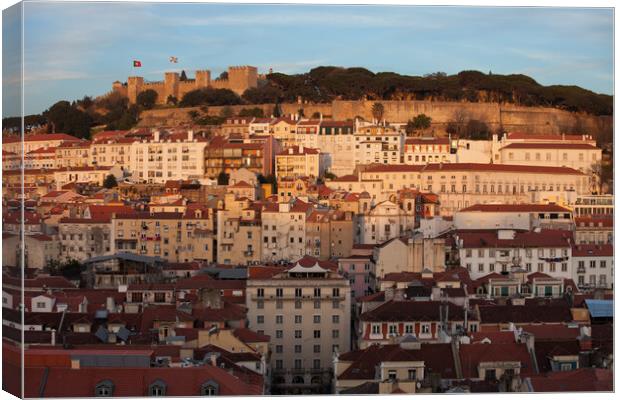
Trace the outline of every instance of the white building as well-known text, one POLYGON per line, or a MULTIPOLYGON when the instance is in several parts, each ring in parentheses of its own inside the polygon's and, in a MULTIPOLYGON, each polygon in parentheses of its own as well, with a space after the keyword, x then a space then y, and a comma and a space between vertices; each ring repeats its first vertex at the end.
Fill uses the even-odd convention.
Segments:
POLYGON ((474 280, 494 272, 496 273, 509 272, 513 270, 523 270, 528 273, 535 272, 542 272, 554 278, 572 278, 571 249, 572 232, 564 230, 539 230, 529 231, 503 230, 469 230, 455 231, 454 238, 458 251, 461 266, 466 267, 474 280))
POLYGON ((412 233, 415 228, 415 198, 405 199, 402 205, 389 201, 380 202, 363 214, 358 216, 359 234, 359 243, 366 244, 382 243, 391 239, 402 236, 408 233, 412 233))
POLYGON ((130 170, 135 181, 145 181, 149 183, 164 183, 169 180, 177 180, 200 179, 204 177, 205 171, 205 149, 207 145, 206 139, 202 137, 194 137, 193 131, 189 130, 184 133, 162 136, 158 130, 153 135, 153 140, 144 140, 132 143, 131 148, 130 170))
POLYGON ((455 229, 507 229, 532 230, 536 228, 563 229, 572 230, 574 221, 573 222, 572 213, 570 209, 553 204, 478 204, 460 210, 454 214, 454 225, 455 229))
POLYGON ((424 165, 428 163, 453 163, 457 161, 456 148, 452 152, 451 145, 451 138, 422 137, 417 138, 408 138, 405 140, 404 153, 404 163, 410 165, 424 165))
POLYGON ((613 289, 614 273, 613 244, 607 244, 597 245, 593 244, 578 244, 573 246, 572 251, 573 274, 572 278, 579 288, 587 288, 585 289, 600 288, 613 289))

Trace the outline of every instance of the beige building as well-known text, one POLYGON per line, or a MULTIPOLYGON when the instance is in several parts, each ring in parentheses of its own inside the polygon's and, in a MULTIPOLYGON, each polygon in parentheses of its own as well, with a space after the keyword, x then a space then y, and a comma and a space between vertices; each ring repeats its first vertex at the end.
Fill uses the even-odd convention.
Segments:
MULTIPOLYGON (((25 253, 24 258, 25 262, 24 267, 26 268, 41 269, 47 266, 49 262, 60 258, 60 244, 57 237, 40 234, 34 235, 24 235, 24 241, 25 253)), ((21 266, 21 243, 18 235, 7 234, 3 234, 2 261, 2 266, 21 266)))
POLYGON ((276 178, 280 179, 288 177, 292 178, 303 177, 320 177, 324 171, 321 161, 320 151, 316 149, 308 148, 301 146, 290 147, 277 154, 275 158, 276 166, 276 178))
POLYGON ((349 282, 332 269, 323 267, 316 261, 309 258, 297 263, 294 267, 277 272, 273 275, 261 274, 261 278, 252 278, 254 272, 250 271, 247 283, 247 298, 248 316, 250 328, 271 336, 271 368, 273 373, 272 394, 331 393, 332 359, 334 353, 350 351, 350 320, 351 304, 349 282))
POLYGON ((123 172, 119 166, 115 166, 113 167, 67 167, 63 169, 54 170, 53 175, 57 190, 70 183, 88 183, 96 185, 103 185, 105 178, 109 175, 114 175, 118 182, 123 176, 123 172))
POLYGON ((320 210, 316 209, 308 217, 306 221, 306 254, 317 258, 321 260, 327 260, 336 257, 346 257, 350 255, 354 240, 354 214, 350 212, 337 211, 333 210, 320 210))
POLYGON ((245 265, 259 262, 261 259, 261 252, 262 248, 261 239, 261 231, 260 208, 251 206, 251 202, 247 198, 243 199, 236 198, 234 194, 227 194, 225 198, 224 209, 218 210, 217 217, 217 223, 218 227, 217 232, 217 261, 219 264, 236 265, 245 265))
POLYGON ((110 218, 97 218, 61 218, 59 222, 59 236, 61 247, 61 257, 65 259, 74 259, 79 261, 83 261, 92 257, 111 254, 111 248, 110 233, 112 224, 110 218))
POLYGON ((204 261, 209 262, 214 261, 214 217, 211 209, 199 206, 194 206, 187 209, 185 213, 160 213, 138 212, 116 215, 112 222, 112 254, 119 252, 127 252, 154 257, 159 257, 170 262, 204 261))
POLYGON ((90 153, 91 149, 91 141, 82 140, 80 141, 67 141, 55 148, 55 155, 58 168, 71 167, 82 167, 91 165, 91 157, 90 153))
POLYGON ((108 166, 119 165, 126 169, 131 169, 132 144, 139 141, 139 138, 133 137, 117 136, 119 137, 101 137, 103 138, 93 140, 90 150, 91 163, 94 165, 103 166, 108 166))

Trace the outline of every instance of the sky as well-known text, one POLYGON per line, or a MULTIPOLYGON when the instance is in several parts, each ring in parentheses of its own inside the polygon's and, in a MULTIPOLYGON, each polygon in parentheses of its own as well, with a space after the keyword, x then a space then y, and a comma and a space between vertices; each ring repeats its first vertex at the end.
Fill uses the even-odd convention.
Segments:
MULTIPOLYGON (((45 3, 33 2, 24 4, 24 106, 26 114, 40 113, 57 101, 106 94, 115 80, 126 81, 127 76, 138 75, 148 80, 162 80, 164 71, 185 70, 190 78, 196 69, 210 69, 214 77, 231 65, 255 65, 262 72, 302 73, 321 65, 366 68, 374 72, 389 71, 411 75, 420 75, 440 71, 453 74, 467 69, 503 74, 516 73, 529 75, 543 85, 560 84, 580 86, 598 93, 613 94, 613 9, 384 6, 270 5, 127 3, 45 3), (132 68, 132 60, 141 60, 142 68, 132 68), (178 57, 178 64, 170 64, 169 56, 178 57)), ((7 96, 18 91, 20 65, 18 47, 20 24, 10 21, 17 14, 4 11, 3 16, 3 60, 3 78, 7 95, 3 95, 3 117, 19 115, 19 102, 7 96)))

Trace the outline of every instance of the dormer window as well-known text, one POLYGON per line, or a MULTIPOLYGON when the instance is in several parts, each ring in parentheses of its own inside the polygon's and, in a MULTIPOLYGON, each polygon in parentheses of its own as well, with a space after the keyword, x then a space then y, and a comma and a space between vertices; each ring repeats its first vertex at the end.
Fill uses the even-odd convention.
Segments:
POLYGON ((204 396, 214 396, 219 395, 219 385, 216 381, 210 380, 201 385, 201 395, 204 396))
POLYGON ((158 379, 156 381, 149 385, 148 395, 151 396, 165 396, 166 394, 166 385, 164 381, 158 379))
POLYGON ((100 382, 95 386, 95 397, 109 397, 113 396, 114 387, 113 383, 109 380, 104 380, 100 382))

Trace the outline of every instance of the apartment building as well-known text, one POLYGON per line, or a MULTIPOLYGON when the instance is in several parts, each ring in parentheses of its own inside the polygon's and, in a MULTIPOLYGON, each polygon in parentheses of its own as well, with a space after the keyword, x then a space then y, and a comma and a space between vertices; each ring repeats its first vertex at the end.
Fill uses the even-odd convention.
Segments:
POLYGON ((188 206, 186 213, 164 212, 157 213, 151 212, 138 212, 119 214, 112 219, 112 254, 119 252, 126 252, 154 257, 159 257, 170 262, 178 262, 201 261, 210 262, 214 260, 214 217, 212 209, 196 205, 188 206))
POLYGON ((140 142, 140 138, 131 136, 122 136, 108 137, 104 136, 99 138, 94 139, 90 148, 90 157, 92 165, 107 166, 119 165, 126 169, 136 168, 139 164, 132 164, 132 155, 138 154, 132 150, 132 144, 140 142))
POLYGON ((572 278, 579 288, 589 289, 598 288, 613 289, 614 285, 614 269, 613 244, 576 244, 572 246, 572 267, 573 273, 572 278))
POLYGON ((217 261, 219 264, 236 265, 245 265, 257 263, 261 260, 262 243, 261 240, 261 209, 260 205, 252 205, 250 201, 246 198, 241 198, 237 197, 233 194, 229 194, 225 196, 224 209, 217 210, 217 245, 218 249, 217 254, 217 261))
POLYGON ((361 199, 362 207, 362 214, 358 215, 358 221, 357 232, 358 242, 364 244, 372 244, 381 243, 408 233, 412 233, 416 226, 416 209, 415 198, 408 198, 401 202, 384 201, 370 207, 365 208, 364 205, 369 199, 361 199))
POLYGON ((355 149, 355 165, 376 163, 381 164, 401 164, 404 139, 404 132, 393 126, 387 124, 383 125, 363 123, 356 119, 356 124, 354 133, 355 149))
POLYGON ((92 165, 91 162, 91 141, 82 140, 80 141, 69 141, 61 143, 58 147, 55 148, 55 154, 57 167, 61 168, 68 167, 79 167, 92 165))
POLYGON ((261 334, 265 334, 271 336, 271 367, 273 375, 272 394, 307 394, 331 393, 332 359, 334 353, 350 351, 351 300, 348 280, 339 275, 331 263, 320 263, 309 257, 298 261, 294 266, 281 269, 275 269, 273 273, 266 273, 263 267, 251 267, 247 284, 247 302, 249 327, 261 334))
POLYGON ((61 257, 67 259, 74 259, 79 261, 83 261, 93 257, 111 254, 111 232, 112 222, 110 218, 103 217, 87 218, 74 218, 66 217, 59 220, 59 236, 61 247, 61 257))
POLYGON ((321 159, 322 158, 319 150, 305 147, 302 145, 286 148, 275 156, 276 164, 276 168, 275 172, 278 179, 285 178, 312 177, 316 178, 323 175, 324 170, 324 166, 321 159))
POLYGON ((613 215, 608 215, 581 216, 575 218, 575 243, 580 244, 613 244, 614 235, 613 230, 613 215))
POLYGON ((388 165, 370 166, 359 173, 361 180, 383 180, 385 184, 384 191, 393 192, 406 187, 436 193, 439 197, 441 215, 450 215, 463 208, 476 204, 499 203, 512 204, 533 202, 534 194, 540 192, 570 192, 578 195, 589 193, 591 178, 579 171, 564 167, 541 167, 526 165, 481 164, 468 163, 466 164, 457 163, 453 164, 429 164, 425 166, 405 165, 388 165))
POLYGON ((451 138, 423 137, 417 138, 406 138, 404 145, 403 163, 409 165, 424 165, 430 163, 452 163, 456 162, 456 148, 451 147, 452 143, 451 138))
POLYGON ((129 163, 132 177, 135 181, 150 183, 164 183, 169 180, 203 179, 205 172, 205 149, 208 141, 202 137, 195 137, 192 129, 185 132, 170 134, 165 134, 158 131, 154 131, 152 139, 145 139, 131 144, 131 151, 129 163))
POLYGON ((307 218, 306 223, 306 250, 305 254, 315 257, 321 260, 327 260, 336 257, 345 257, 350 254, 354 241, 354 214, 350 212, 346 212, 326 209, 322 210, 315 208, 307 218))
POLYGON ((125 174, 119 165, 111 167, 100 167, 96 166, 76 167, 66 167, 62 169, 53 170, 53 176, 56 186, 56 190, 61 190, 63 186, 72 183, 85 183, 102 186, 107 176, 112 174, 119 182, 125 174))
POLYGON ((497 230, 462 230, 454 232, 454 240, 456 245, 461 266, 466 267, 473 280, 491 273, 499 273, 522 269, 527 273, 538 272, 544 273, 554 278, 572 278, 572 257, 571 252, 572 232, 565 230, 545 230, 523 231, 504 229, 497 230))
POLYGON ((24 169, 53 169, 58 167, 58 163, 56 157, 56 148, 52 147, 45 146, 36 149, 29 152, 24 155, 24 169))
POLYGON ((574 225, 571 209, 554 204, 477 204, 460 210, 454 214, 453 222, 455 229, 513 229, 532 230, 536 228, 555 229, 563 229, 572 230, 574 225))
POLYGON ((306 253, 306 221, 312 210, 313 206, 300 200, 289 203, 264 203, 261 213, 261 218, 263 227, 262 232, 262 262, 290 261, 303 257, 306 253))

